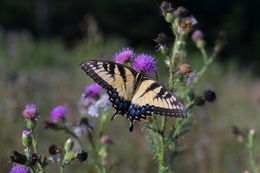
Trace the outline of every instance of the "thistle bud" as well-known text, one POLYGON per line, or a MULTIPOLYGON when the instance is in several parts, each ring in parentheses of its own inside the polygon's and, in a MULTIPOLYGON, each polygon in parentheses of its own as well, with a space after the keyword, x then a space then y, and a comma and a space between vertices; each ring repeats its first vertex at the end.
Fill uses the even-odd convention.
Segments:
POLYGON ((31 130, 32 130, 36 127, 37 123, 36 119, 28 119, 26 122, 26 127, 31 130))
POLYGON ((80 150, 82 151, 77 152, 77 156, 76 156, 78 160, 82 163, 87 160, 88 156, 88 153, 84 151, 80 150))
POLYGON ((195 97, 195 99, 194 104, 198 106, 200 106, 204 105, 205 101, 205 100, 202 96, 199 96, 195 97))
POLYGON ((216 94, 213 90, 209 89, 206 89, 204 92, 204 96, 205 100, 211 103, 213 103, 216 99, 216 94))
POLYGON ((196 42, 203 39, 204 35, 202 31, 201 30, 197 30, 193 32, 192 36, 192 40, 195 42, 196 42))
POLYGON ((167 13, 165 17, 166 22, 171 23, 175 22, 174 21, 174 15, 171 13, 167 13))
POLYGON ((194 101, 195 95, 194 91, 190 90, 192 91, 189 91, 187 95, 189 103, 190 102, 191 102, 193 99, 194 101))
POLYGON ((101 139, 101 144, 113 144, 113 140, 108 136, 103 136, 101 139))
POLYGON ((15 163, 24 164, 25 164, 27 159, 25 155, 20 153, 16 151, 13 151, 11 155, 10 154, 11 162, 15 163))
POLYGON ((31 132, 28 130, 24 130, 22 134, 22 144, 26 147, 30 147, 32 142, 31 136, 31 132))
POLYGON ((72 138, 70 138, 65 142, 64 147, 64 148, 66 152, 70 152, 72 149, 74 145, 74 143, 72 138))
POLYGON ((184 80, 184 74, 180 72, 178 73, 177 74, 177 78, 176 82, 183 82, 184 80))
POLYGON ((48 147, 48 151, 50 155, 55 155, 59 153, 61 151, 60 147, 59 147, 55 145, 51 145, 48 147))
POLYGON ((200 49, 205 47, 205 43, 206 44, 204 40, 201 39, 197 41, 196 44, 197 48, 199 48, 200 49))
POLYGON ((250 129, 250 130, 248 134, 248 148, 252 148, 253 146, 253 141, 255 137, 255 130, 254 129, 250 129))

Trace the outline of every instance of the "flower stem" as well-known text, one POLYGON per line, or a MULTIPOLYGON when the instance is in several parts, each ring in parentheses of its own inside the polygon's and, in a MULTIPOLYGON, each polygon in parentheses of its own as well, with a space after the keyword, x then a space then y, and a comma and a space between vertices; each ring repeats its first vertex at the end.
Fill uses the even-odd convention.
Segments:
POLYGON ((257 167, 254 160, 254 154, 251 148, 249 150, 248 148, 249 155, 249 159, 252 172, 253 173, 258 173, 257 167))
POLYGON ((63 173, 64 171, 64 164, 61 164, 60 169, 60 173, 63 173))
POLYGON ((165 172, 165 164, 164 166, 165 162, 165 140, 164 136, 166 123, 166 116, 164 116, 162 117, 161 126, 161 135, 160 137, 161 147, 159 159, 160 163, 159 164, 159 172, 161 173, 165 172))
POLYGON ((213 53, 213 54, 210 58, 206 60, 205 64, 198 74, 196 78, 193 80, 192 84, 196 84, 201 76, 203 76, 203 75, 207 70, 212 63, 216 57, 216 53, 213 53))
POLYGON ((201 53, 205 63, 207 63, 208 56, 206 52, 205 47, 201 47, 203 48, 200 48, 201 53))
POLYGON ((38 154, 37 146, 38 144, 37 138, 35 136, 34 130, 30 130, 31 132, 32 141, 34 152, 34 153, 38 154))
POLYGON ((82 150, 87 151, 86 147, 84 146, 77 135, 66 126, 65 120, 61 121, 63 122, 63 127, 64 125, 63 129, 65 132, 66 133, 70 135, 77 141, 80 146, 82 150))

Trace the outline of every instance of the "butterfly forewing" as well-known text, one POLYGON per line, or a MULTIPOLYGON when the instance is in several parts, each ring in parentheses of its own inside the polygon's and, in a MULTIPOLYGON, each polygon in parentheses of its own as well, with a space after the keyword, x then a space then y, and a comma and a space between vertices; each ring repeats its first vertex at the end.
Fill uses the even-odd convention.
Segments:
POLYGON ((136 72, 133 70, 121 64, 116 63, 107 61, 87 60, 80 64, 81 68, 96 82, 100 85, 107 90, 112 89, 116 89, 117 92, 119 96, 124 98, 126 100, 131 100, 131 99, 133 95, 133 88, 134 88, 136 72))
POLYGON ((184 107, 180 101, 170 92, 168 88, 167 88, 157 81, 154 81, 156 80, 150 78, 144 77, 143 80, 138 88, 134 94, 134 95, 131 102, 139 107, 142 107, 147 105, 147 104, 154 107, 154 108, 153 112, 157 114, 168 116, 181 117, 187 117, 186 112, 184 107))

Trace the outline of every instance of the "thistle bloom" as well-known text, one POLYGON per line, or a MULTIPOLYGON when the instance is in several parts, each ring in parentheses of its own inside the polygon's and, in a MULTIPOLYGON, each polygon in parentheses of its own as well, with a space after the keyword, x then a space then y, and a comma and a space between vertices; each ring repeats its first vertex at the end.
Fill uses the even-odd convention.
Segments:
POLYGON ((13 167, 11 171, 9 172, 12 173, 30 173, 30 171, 29 167, 28 167, 21 165, 16 165, 18 166, 13 167))
POLYGON ((25 110, 23 112, 23 116, 27 119, 33 119, 37 118, 38 114, 39 114, 36 108, 36 105, 34 104, 27 104, 25 110))
POLYGON ((199 40, 203 39, 204 35, 202 31, 200 30, 196 30, 192 35, 192 40, 195 42, 199 41, 199 40))
POLYGON ((102 95, 100 99, 90 106, 88 110, 88 114, 90 114, 92 116, 96 117, 100 117, 100 116, 102 112, 102 110, 106 111, 110 109, 111 107, 111 101, 110 103, 109 98, 107 94, 103 94, 105 95, 102 95))
POLYGON ((102 136, 101 140, 101 144, 113 144, 113 141, 109 136, 105 135, 107 136, 102 136))
POLYGON ((114 61, 121 64, 126 64, 124 63, 128 62, 133 59, 135 55, 133 49, 127 48, 123 48, 122 50, 116 53, 115 52, 115 56, 114 61))
POLYGON ((134 63, 133 68, 137 71, 143 71, 143 72, 152 74, 156 71, 158 67, 156 66, 157 62, 153 56, 146 54, 143 53, 143 54, 138 55, 135 60, 134 63))
POLYGON ((29 137, 31 134, 32 133, 28 130, 24 130, 22 134, 22 137, 29 137))
POLYGON ((59 120, 64 117, 67 113, 68 111, 66 107, 64 106, 59 106, 55 107, 51 112, 50 115, 51 119, 55 122, 58 120, 59 120))
POLYGON ((102 92, 102 88, 97 84, 92 84, 88 86, 85 88, 85 89, 84 93, 85 97, 94 98, 98 98, 99 94, 102 92))

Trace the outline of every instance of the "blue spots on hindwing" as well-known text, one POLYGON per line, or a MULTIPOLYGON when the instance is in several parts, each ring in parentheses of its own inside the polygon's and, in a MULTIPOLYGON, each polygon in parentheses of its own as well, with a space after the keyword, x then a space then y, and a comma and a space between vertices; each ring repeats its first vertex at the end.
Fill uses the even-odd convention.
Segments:
POLYGON ((108 88, 107 93, 109 96, 109 100, 112 102, 113 106, 119 114, 123 115, 126 114, 128 119, 131 121, 138 120, 140 121, 141 118, 146 119, 147 116, 151 116, 151 114, 154 110, 154 107, 147 104, 147 105, 141 107, 137 105, 131 103, 131 101, 128 101, 118 95, 118 93, 116 89, 109 89, 108 88))

